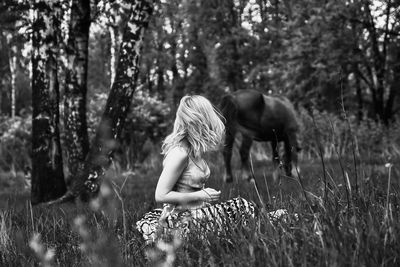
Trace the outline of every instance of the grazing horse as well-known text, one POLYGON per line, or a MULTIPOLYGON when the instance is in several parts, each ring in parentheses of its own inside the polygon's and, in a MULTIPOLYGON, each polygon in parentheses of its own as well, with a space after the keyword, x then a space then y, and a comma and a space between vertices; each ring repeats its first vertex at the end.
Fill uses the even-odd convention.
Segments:
MULTIPOLYGON (((225 182, 233 182, 231 164, 232 150, 236 133, 240 132, 243 136, 240 150, 240 154, 243 173, 243 178, 249 180, 253 177, 250 171, 249 160, 249 153, 253 140, 260 141, 270 141, 272 146, 274 167, 275 171, 279 165, 278 143, 283 141, 285 149, 284 166, 287 175, 291 176, 292 167, 291 163, 297 164, 297 153, 300 149, 297 139, 297 134, 299 130, 296 113, 292 104, 287 98, 279 96, 267 96, 255 90, 240 90, 224 96, 220 105, 222 114, 225 118, 226 134, 224 153, 224 157, 226 168, 225 182)), ((276 173, 274 170, 274 178, 276 178, 276 173)))

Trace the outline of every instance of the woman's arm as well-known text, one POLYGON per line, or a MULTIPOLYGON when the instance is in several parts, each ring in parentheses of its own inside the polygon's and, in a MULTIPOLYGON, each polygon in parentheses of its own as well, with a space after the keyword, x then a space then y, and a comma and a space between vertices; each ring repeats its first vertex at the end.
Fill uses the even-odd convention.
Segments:
MULTIPOLYGON (((155 193, 155 198, 156 202, 162 203, 181 204, 185 204, 190 202, 199 201, 211 201, 212 192, 206 192, 202 190, 188 193, 173 191, 173 188, 183 171, 187 165, 188 157, 187 150, 177 147, 172 149, 167 155, 164 161, 164 166, 157 185, 155 193)), ((216 190, 213 191, 217 192, 216 190)))

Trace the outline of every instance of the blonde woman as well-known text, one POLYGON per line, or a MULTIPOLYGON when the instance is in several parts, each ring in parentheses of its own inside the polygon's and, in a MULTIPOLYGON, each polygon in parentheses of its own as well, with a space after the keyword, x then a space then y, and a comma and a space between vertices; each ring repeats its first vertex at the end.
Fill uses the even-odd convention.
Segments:
POLYGON ((203 157, 206 152, 218 150, 222 144, 225 128, 219 113, 205 97, 198 95, 182 97, 177 112, 172 133, 165 138, 162 147, 162 154, 164 154, 163 169, 159 178, 155 192, 155 201, 164 205, 162 210, 156 210, 146 213, 142 219, 136 223, 137 227, 146 241, 154 241, 160 232, 170 229, 188 231, 190 223, 196 224, 205 222, 220 225, 224 222, 227 223, 236 218, 238 214, 224 214, 233 211, 232 207, 237 207, 247 213, 254 215, 254 206, 240 197, 226 202, 211 205, 211 203, 220 200, 221 191, 204 186, 210 176, 210 169, 203 157))

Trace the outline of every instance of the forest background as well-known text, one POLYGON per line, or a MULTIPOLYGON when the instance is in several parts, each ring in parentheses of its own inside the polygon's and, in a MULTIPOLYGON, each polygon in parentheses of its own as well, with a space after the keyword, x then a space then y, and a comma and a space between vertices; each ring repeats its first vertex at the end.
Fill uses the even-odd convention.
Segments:
MULTIPOLYGON (((375 0, 324 1, 314 0, 291 1, 281 0, 260 0, 178 1, 155 1, 153 13, 145 33, 135 91, 120 139, 120 147, 113 155, 112 166, 132 185, 130 195, 136 194, 140 200, 145 199, 150 207, 154 206, 151 189, 139 197, 141 190, 147 185, 144 179, 151 176, 156 177, 161 164, 160 143, 171 129, 179 99, 186 94, 203 94, 217 106, 224 94, 240 89, 255 89, 269 95, 285 95, 294 103, 301 124, 300 139, 302 148, 300 166, 310 170, 320 169, 319 162, 323 160, 338 160, 344 178, 350 174, 347 182, 358 188, 357 175, 368 181, 372 177, 378 179, 388 171, 382 165, 398 162, 400 154, 400 125, 398 113, 400 109, 400 2, 392 0, 375 0), (357 169, 358 164, 369 164, 365 169, 357 169)), ((4 0, 0 5, 0 194, 3 204, 22 192, 29 196, 32 161, 36 159, 32 148, 32 115, 35 104, 43 104, 35 98, 32 44, 33 22, 33 0, 4 0)), ((85 95, 84 108, 80 112, 86 116, 88 139, 76 143, 83 144, 81 151, 87 151, 94 138, 111 88, 116 76, 124 28, 130 18, 131 2, 119 0, 111 1, 93 0, 88 2, 90 11, 86 23, 89 28, 87 68, 79 69, 83 73, 87 71, 87 81, 81 93, 85 95)), ((55 71, 58 78, 59 97, 56 108, 60 115, 59 124, 62 153, 62 171, 68 184, 75 171, 72 154, 70 130, 75 126, 66 122, 73 93, 68 89, 71 50, 69 41, 75 32, 71 30, 71 3, 80 1, 57 1, 57 16, 55 71)), ((256 168, 261 166, 264 159, 270 160, 269 147, 258 142, 252 153, 256 168)), ((216 160, 214 167, 223 163, 219 155, 216 160)), ((31 228, 26 235, 28 239, 36 227, 31 228)), ((388 259, 383 252, 378 261, 388 259)), ((347 189, 345 180, 340 190, 347 189)), ((332 172, 340 173, 337 165, 332 172)), ((385 210, 385 204, 375 200, 385 210)), ((386 227, 379 233, 385 236, 386 227)), ((372 248, 377 244, 366 242, 372 248)), ((305 183, 315 185, 311 179, 305 183)))
MULTIPOLYGON (((303 153, 310 156, 318 156, 309 126, 312 116, 322 116, 322 127, 331 128, 328 118, 337 126, 334 134, 343 148, 349 145, 343 118, 345 112, 357 135, 359 148, 377 152, 386 157, 398 155, 398 135, 389 133, 398 126, 397 114, 400 108, 400 72, 399 7, 396 1, 260 1, 248 1, 162 1, 157 3, 144 40, 137 88, 126 123, 122 140, 128 144, 121 159, 124 168, 129 168, 146 157, 150 146, 159 146, 160 141, 169 131, 178 101, 184 94, 201 94, 207 97, 217 106, 222 95, 240 89, 255 89, 268 94, 286 95, 296 106, 303 124, 302 139, 303 153)), ((6 0, 1 7, 0 107, 1 113, 1 157, 0 168, 4 171, 21 171, 30 166, 30 139, 32 108, 31 69, 30 2, 6 0)), ((89 134, 92 139, 102 113, 109 90, 115 75, 119 49, 130 6, 122 1, 91 1, 89 51, 87 82, 87 121, 89 134)), ((64 93, 67 59, 68 21, 68 0, 61 7, 58 77, 60 90, 61 140, 65 142, 63 126, 63 108, 67 97, 64 93)), ((326 148, 326 156, 334 154, 326 148)))

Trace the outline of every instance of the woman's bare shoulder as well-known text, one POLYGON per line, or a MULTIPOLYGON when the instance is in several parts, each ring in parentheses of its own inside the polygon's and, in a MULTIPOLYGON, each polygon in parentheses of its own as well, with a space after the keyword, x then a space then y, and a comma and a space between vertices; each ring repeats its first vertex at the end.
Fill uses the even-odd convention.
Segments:
POLYGON ((179 157, 188 157, 189 153, 187 148, 183 146, 176 146, 172 148, 171 149, 166 156, 166 157, 170 156, 179 157))
POLYGON ((189 153, 187 147, 183 146, 175 146, 169 150, 164 159, 163 164, 164 165, 170 162, 174 162, 176 164, 185 163, 185 165, 188 159, 189 155, 189 153))

